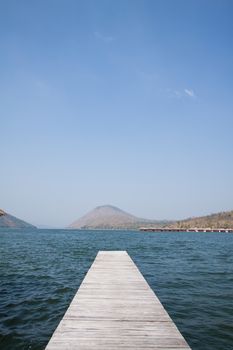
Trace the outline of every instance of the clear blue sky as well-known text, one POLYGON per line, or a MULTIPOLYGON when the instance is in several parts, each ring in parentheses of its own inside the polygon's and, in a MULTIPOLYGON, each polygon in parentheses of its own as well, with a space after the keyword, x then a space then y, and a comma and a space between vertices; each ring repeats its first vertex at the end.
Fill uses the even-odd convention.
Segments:
POLYGON ((34 224, 65 226, 97 205, 112 204, 141 217, 154 218, 180 218, 233 209, 233 1, 223 0, 82 0, 0 0, 0 98, 1 200, 0 207, 13 214, 34 224))

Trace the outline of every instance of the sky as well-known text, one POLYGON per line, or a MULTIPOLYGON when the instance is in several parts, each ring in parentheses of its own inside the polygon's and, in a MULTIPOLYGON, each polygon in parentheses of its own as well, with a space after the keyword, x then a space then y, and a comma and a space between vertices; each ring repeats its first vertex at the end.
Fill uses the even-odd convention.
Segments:
POLYGON ((10 213, 33 224, 60 227, 66 226, 96 206, 107 204, 115 205, 137 216, 154 219, 177 219, 233 209, 233 2, 229 0, 66 0, 0 0, 0 147, 1 151, 0 184, 0 207, 10 213))

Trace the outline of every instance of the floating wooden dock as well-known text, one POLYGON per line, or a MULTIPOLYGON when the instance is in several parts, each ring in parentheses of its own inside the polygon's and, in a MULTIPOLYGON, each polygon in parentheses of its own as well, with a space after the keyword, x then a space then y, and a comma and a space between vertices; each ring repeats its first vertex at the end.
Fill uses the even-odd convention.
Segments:
POLYGON ((63 318, 54 333, 45 350, 134 350, 190 350, 190 348, 154 293, 145 280, 128 254, 124 251, 100 251, 97 256, 63 318))
POLYGON ((156 228, 150 227, 152 228, 145 228, 143 227, 139 229, 140 231, 149 232, 210 232, 229 233, 233 233, 233 229, 227 229, 221 228, 217 229, 207 228, 192 228, 188 229, 180 228, 156 228))

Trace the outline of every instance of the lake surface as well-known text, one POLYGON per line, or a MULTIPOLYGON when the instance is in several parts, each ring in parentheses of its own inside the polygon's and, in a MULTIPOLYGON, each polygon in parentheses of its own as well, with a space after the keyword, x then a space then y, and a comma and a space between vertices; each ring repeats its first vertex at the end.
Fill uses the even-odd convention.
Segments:
POLYGON ((109 231, 26 230, 2 230, 0 232, 0 350, 40 350, 44 349, 54 330, 63 316, 87 271, 99 250, 127 250, 157 295, 193 350, 233 350, 233 234, 227 233, 165 233, 109 231))

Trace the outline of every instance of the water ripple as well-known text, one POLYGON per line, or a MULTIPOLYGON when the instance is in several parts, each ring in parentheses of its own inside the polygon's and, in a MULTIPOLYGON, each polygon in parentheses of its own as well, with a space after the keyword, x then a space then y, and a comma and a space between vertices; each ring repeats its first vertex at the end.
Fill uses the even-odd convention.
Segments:
POLYGON ((67 308, 94 258, 98 250, 127 250, 137 264, 147 280, 162 302, 193 350, 233 350, 233 301, 232 297, 233 275, 233 235, 229 234, 177 233, 160 233, 80 231, 50 230, 35 230, 22 232, 18 230, 0 230, 0 274, 1 278, 0 295, 0 349, 5 350, 40 350, 44 348, 67 308))

